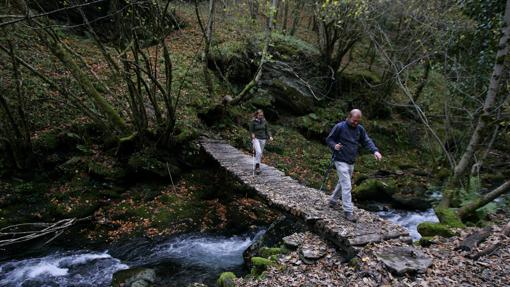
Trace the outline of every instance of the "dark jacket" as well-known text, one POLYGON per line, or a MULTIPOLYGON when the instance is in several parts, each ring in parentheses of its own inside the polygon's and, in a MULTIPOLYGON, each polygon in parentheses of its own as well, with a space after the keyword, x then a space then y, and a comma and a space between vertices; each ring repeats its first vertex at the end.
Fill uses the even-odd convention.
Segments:
POLYGON ((259 120, 255 118, 250 123, 249 125, 250 137, 252 133, 256 135, 254 136, 258 139, 267 139, 271 137, 269 130, 267 121, 265 119, 259 120))
POLYGON ((359 125, 355 128, 349 125, 345 120, 335 125, 326 139, 326 142, 331 149, 336 152, 334 160, 344 162, 350 164, 354 164, 356 158, 358 153, 358 147, 360 144, 369 149, 373 153, 379 150, 368 136, 363 126, 359 125), (334 150, 334 146, 339 142, 343 147, 338 151, 334 150))

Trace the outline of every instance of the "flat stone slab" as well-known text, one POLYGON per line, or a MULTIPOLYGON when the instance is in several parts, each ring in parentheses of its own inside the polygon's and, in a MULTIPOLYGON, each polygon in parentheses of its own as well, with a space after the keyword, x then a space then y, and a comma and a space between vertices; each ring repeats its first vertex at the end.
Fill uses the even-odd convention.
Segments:
POLYGON ((302 234, 298 233, 294 233, 290 235, 285 237, 282 239, 285 245, 290 248, 295 249, 297 249, 303 241, 303 237, 302 234))
POLYGON ((376 254, 377 258, 382 261, 389 270, 399 275, 403 275, 406 273, 424 273, 431 266, 432 262, 432 258, 428 256, 420 250, 410 247, 390 247, 376 254))
POLYGON ((299 252, 301 260, 307 264, 312 264, 317 260, 318 260, 323 257, 327 253, 328 249, 327 245, 319 238, 317 238, 319 239, 313 242, 307 242, 305 241, 300 247, 300 248, 299 252))
POLYGON ((222 140, 205 138, 201 138, 200 143, 206 153, 216 160, 222 167, 236 177, 239 181, 252 188, 272 206, 301 218, 310 225, 315 233, 330 241, 341 250, 346 258, 352 258, 357 252, 355 247, 375 242, 379 242, 391 239, 400 239, 407 242, 410 234, 401 226, 382 219, 375 215, 361 209, 354 208, 354 212, 359 219, 355 223, 345 220, 342 210, 331 208, 327 205, 329 196, 319 190, 301 185, 297 180, 293 179, 277 169, 261 163, 261 175, 254 175, 252 154, 241 152, 222 140))

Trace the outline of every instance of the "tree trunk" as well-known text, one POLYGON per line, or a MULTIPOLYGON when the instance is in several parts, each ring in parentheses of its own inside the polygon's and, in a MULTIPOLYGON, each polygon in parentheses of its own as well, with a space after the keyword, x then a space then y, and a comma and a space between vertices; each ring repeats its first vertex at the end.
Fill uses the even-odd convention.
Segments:
POLYGON ((294 7, 292 14, 293 15, 292 26, 289 33, 292 36, 294 36, 296 32, 299 25, 301 19, 300 15, 301 13, 301 9, 302 9, 304 5, 304 1, 302 0, 298 0, 297 4, 294 7))
POLYGON ((421 95, 428 81, 431 69, 431 62, 427 59, 424 65, 425 70, 424 71, 422 79, 415 91, 414 97, 413 101, 416 102, 418 102, 417 101, 421 95))
POLYGON ((204 71, 204 74, 209 95, 211 98, 214 94, 213 87, 213 85, 209 72, 207 62, 208 57, 209 59, 210 47, 212 40, 213 28, 215 8, 215 0, 209 0, 209 14, 207 26, 206 31, 206 41, 204 51, 204 63, 203 67, 204 71))
POLYGON ((282 23, 282 32, 285 34, 287 34, 287 24, 288 20, 289 2, 291 0, 285 0, 284 7, 284 11, 282 23))
POLYGON ((464 219, 470 215, 471 213, 484 206, 506 192, 510 191, 510 179, 492 191, 484 195, 478 199, 474 200, 457 211, 458 216, 462 219, 464 219))

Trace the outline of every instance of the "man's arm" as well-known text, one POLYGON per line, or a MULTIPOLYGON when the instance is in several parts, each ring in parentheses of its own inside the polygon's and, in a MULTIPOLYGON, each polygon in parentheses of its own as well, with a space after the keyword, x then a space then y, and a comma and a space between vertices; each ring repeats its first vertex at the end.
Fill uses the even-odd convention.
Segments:
POLYGON ((361 136, 360 140, 362 145, 366 148, 370 150, 371 152, 375 156, 376 160, 380 160, 382 157, 378 149, 372 140, 368 135, 365 129, 361 126, 360 125, 361 131, 361 136))
POLYGON ((330 132, 326 140, 327 145, 329 146, 331 150, 335 150, 335 146, 338 142, 337 141, 340 131, 340 129, 339 124, 336 124, 330 132))
POLYGON ((265 129, 266 135, 268 139, 272 140, 272 136, 269 130, 269 126, 266 120, 265 125, 265 129))

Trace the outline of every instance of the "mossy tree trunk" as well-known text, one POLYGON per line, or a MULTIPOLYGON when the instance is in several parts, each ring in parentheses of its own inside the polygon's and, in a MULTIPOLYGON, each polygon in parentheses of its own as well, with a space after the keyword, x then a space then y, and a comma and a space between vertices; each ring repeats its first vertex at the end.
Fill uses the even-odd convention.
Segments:
POLYGON ((510 180, 507 181, 492 191, 469 203, 461 208, 457 212, 458 216, 462 219, 464 219, 478 209, 484 206, 498 197, 507 192, 510 191, 510 180))

